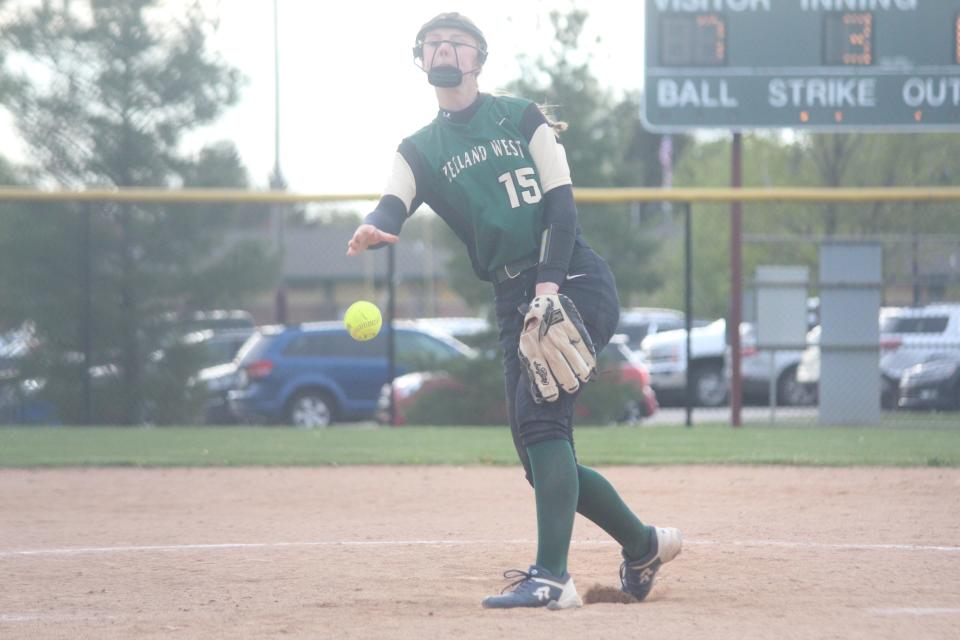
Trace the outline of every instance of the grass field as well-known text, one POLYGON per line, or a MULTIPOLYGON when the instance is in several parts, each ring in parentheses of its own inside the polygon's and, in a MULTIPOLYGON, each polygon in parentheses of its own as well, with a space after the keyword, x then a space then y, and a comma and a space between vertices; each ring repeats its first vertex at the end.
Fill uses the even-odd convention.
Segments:
MULTIPOLYGON (((513 465, 518 461, 506 428, 420 427, 388 428, 363 425, 341 426, 319 431, 301 431, 280 427, 202 427, 128 428, 116 427, 0 428, 0 467, 103 466, 381 465, 392 464, 513 465)), ((677 464, 762 464, 836 466, 960 466, 960 429, 934 428, 822 427, 768 427, 750 426, 734 429, 726 425, 706 425, 688 429, 681 427, 577 427, 576 436, 577 457, 586 464, 666 465, 677 464)))

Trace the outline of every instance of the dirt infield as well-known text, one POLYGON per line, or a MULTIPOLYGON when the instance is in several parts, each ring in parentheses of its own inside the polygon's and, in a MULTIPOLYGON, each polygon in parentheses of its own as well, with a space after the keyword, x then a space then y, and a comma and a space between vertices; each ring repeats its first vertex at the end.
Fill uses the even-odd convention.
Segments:
MULTIPOLYGON (((648 601, 640 604, 596 604, 572 611, 484 611, 480 598, 501 588, 503 569, 524 568, 534 559, 535 517, 532 496, 518 468, 465 467, 0 470, 0 638, 431 638, 738 638, 955 638, 960 636, 960 469, 718 467, 606 468, 602 470, 647 522, 682 528, 687 539, 682 556, 664 568, 648 601)), ((617 585, 618 550, 595 525, 578 517, 570 566, 581 594, 594 585, 617 585)))

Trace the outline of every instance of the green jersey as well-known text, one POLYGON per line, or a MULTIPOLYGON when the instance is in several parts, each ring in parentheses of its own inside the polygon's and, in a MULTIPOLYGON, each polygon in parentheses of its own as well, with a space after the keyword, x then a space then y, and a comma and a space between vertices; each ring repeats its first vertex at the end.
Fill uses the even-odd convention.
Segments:
MULTIPOLYGON (((405 218, 413 213, 421 203, 426 203, 444 219, 468 248, 475 271, 484 278, 497 267, 538 254, 544 229, 544 195, 558 186, 571 184, 566 158, 553 130, 535 104, 527 100, 481 94, 471 107, 461 112, 440 112, 434 121, 402 141, 399 147, 392 176, 384 197, 393 197, 392 208, 405 218)), ((376 226, 397 228, 395 224, 382 224, 383 213, 373 212, 376 226)), ((382 200, 377 209, 389 209, 391 204, 382 200)))

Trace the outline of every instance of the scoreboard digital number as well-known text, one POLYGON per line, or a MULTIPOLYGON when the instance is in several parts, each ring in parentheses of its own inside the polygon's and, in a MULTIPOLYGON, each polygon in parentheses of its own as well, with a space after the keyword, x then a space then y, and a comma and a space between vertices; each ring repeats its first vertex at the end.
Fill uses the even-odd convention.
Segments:
POLYGON ((960 12, 958 12, 957 16, 954 21, 955 47, 955 60, 957 64, 960 64, 960 12))
POLYGON ((705 67, 724 65, 726 58, 726 28, 724 18, 717 14, 692 14, 686 15, 668 14, 661 17, 660 60, 662 65, 668 67, 679 67, 688 66, 705 67))
POLYGON ((839 12, 826 15, 824 19, 824 65, 873 65, 873 14, 869 12, 839 12))
POLYGON ((665 132, 702 128, 801 128, 839 130, 960 130, 960 0, 645 0, 645 97, 642 117, 649 129, 665 132))

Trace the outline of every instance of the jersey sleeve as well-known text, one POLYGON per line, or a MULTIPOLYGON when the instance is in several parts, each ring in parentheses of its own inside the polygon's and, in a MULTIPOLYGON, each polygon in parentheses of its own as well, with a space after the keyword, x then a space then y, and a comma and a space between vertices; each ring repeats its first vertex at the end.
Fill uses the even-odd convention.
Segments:
MULTIPOLYGON (((364 222, 392 234, 398 234, 404 222, 413 212, 416 208, 417 200, 417 180, 409 162, 403 153, 403 144, 394 157, 391 173, 382 196, 375 209, 364 218, 364 222)), ((371 248, 380 248, 385 243, 382 243, 371 248)))
POLYGON ((521 132, 527 137, 530 154, 535 164, 540 180, 542 192, 546 193, 557 187, 572 184, 569 167, 564 147, 559 143, 554 129, 549 124, 536 105, 532 104, 525 112, 521 124, 521 132))
POLYGON ((573 198, 572 181, 565 151, 557 139, 556 134, 536 104, 529 104, 521 119, 521 133, 527 138, 529 150, 539 176, 544 199, 543 225, 537 282, 552 282, 561 285, 567 272, 577 236, 579 232, 576 206, 573 198))
POLYGON ((384 191, 384 195, 392 195, 398 198, 403 204, 406 211, 412 213, 411 206, 416 196, 417 190, 417 185, 414 173, 409 163, 399 149, 395 154, 391 174, 384 191))

